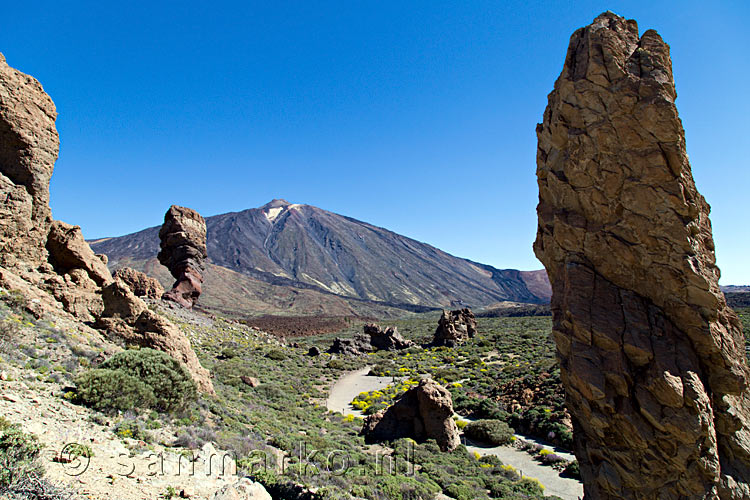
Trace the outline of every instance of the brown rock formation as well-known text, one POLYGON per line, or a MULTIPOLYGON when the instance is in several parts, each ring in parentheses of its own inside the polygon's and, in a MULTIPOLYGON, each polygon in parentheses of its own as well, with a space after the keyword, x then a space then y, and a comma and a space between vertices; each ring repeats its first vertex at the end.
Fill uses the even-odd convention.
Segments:
POLYGON ((202 275, 205 270, 204 262, 207 256, 206 243, 206 224, 202 216, 192 209, 174 205, 166 212, 164 223, 159 232, 161 243, 161 249, 158 255, 159 261, 169 269, 176 281, 171 290, 164 294, 163 299, 173 301, 187 308, 192 308, 200 296, 203 279, 202 275))
POLYGON ((141 272, 128 267, 124 267, 116 270, 113 274, 113 278, 122 280, 131 290, 137 297, 145 297, 153 299, 160 299, 164 293, 164 289, 159 281, 141 272))
POLYGON ((538 143, 539 225, 534 250, 547 269, 553 290, 554 335, 575 432, 575 447, 588 499, 750 498, 750 435, 744 343, 740 324, 719 290, 708 204, 696 189, 685 149, 684 132, 674 103, 676 96, 668 47, 653 29, 639 37, 637 23, 606 12, 572 35, 563 71, 554 86, 542 123, 537 127, 538 143))
POLYGON ((127 284, 119 279, 116 279, 103 288, 102 293, 104 310, 97 321, 97 326, 108 331, 110 336, 124 339, 128 343, 160 350, 184 364, 201 391, 212 394, 214 391, 208 370, 202 367, 188 340, 176 326, 164 317, 150 310, 140 298, 136 297, 127 284))
POLYGON ((443 451, 453 451, 460 443, 458 430, 453 418, 453 410, 452 399, 450 392, 433 380, 423 378, 417 386, 408 390, 391 406, 365 418, 361 433, 368 442, 375 442, 393 440, 401 438, 410 437, 418 441, 434 439, 443 451))
POLYGON ((83 321, 93 321, 130 342, 162 350, 185 364, 202 390, 213 392, 207 371, 201 367, 187 339, 176 326, 150 310, 120 281, 115 281, 106 266, 106 258, 94 254, 84 239, 79 227, 52 220, 49 204, 49 183, 57 157, 59 141, 55 125, 56 113, 54 104, 35 79, 9 67, 0 54, 0 286, 21 291, 28 300, 30 310, 38 317, 51 312, 62 315, 70 314, 83 321))
POLYGON ((391 326, 384 329, 376 324, 366 324, 364 327, 364 333, 370 337, 370 345, 376 350, 399 350, 408 348, 414 345, 412 341, 403 338, 398 331, 396 327, 391 326))
POLYGON ((37 80, 8 66, 4 57, 0 53, 0 196, 4 201, 0 207, 0 265, 7 267, 15 266, 19 260, 25 266, 35 267, 46 261, 46 240, 52 218, 49 206, 49 183, 58 154, 59 140, 55 125, 57 114, 54 104, 37 80))
POLYGON ((443 311, 434 335, 433 345, 444 346, 452 347, 466 340, 475 336, 477 323, 473 312, 467 308, 458 310, 450 311, 443 311))

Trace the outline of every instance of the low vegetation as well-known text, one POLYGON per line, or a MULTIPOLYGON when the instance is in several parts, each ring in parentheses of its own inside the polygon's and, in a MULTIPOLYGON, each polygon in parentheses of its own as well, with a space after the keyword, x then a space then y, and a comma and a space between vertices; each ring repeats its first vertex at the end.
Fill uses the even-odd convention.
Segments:
POLYGON ((471 440, 496 446, 508 444, 513 440, 513 436, 514 430, 505 422, 500 420, 484 419, 468 423, 464 429, 465 435, 471 440))
POLYGON ((103 363, 100 368, 85 372, 75 379, 76 391, 71 397, 76 401, 100 411, 129 410, 135 408, 152 408, 167 412, 183 409, 187 403, 196 399, 197 392, 195 385, 187 371, 176 361, 163 352, 145 348, 120 352, 103 363))
POLYGON ((52 484, 44 478, 44 471, 40 463, 40 453, 43 447, 36 437, 22 432, 19 426, 12 424, 4 418, 0 416, 0 496, 4 498, 23 500, 67 500, 72 498, 72 494, 64 489, 52 484))

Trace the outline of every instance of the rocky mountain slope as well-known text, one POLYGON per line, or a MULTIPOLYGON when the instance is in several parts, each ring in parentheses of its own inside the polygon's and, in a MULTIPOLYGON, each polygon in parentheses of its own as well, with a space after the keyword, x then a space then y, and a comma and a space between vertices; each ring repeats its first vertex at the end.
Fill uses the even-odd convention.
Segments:
MULTIPOLYGON (((276 199, 259 208, 213 216, 206 219, 208 234, 207 238, 209 261, 213 264, 271 285, 289 286, 331 294, 341 297, 402 307, 414 306, 441 307, 462 305, 481 306, 500 301, 539 303, 549 300, 549 288, 545 273, 503 270, 455 257, 431 246, 366 223, 312 206, 295 204, 276 199)), ((119 267, 124 262, 142 268, 150 267, 146 263, 155 257, 159 249, 158 228, 154 227, 122 237, 101 239, 90 243, 96 252, 106 254, 112 267, 119 267)))

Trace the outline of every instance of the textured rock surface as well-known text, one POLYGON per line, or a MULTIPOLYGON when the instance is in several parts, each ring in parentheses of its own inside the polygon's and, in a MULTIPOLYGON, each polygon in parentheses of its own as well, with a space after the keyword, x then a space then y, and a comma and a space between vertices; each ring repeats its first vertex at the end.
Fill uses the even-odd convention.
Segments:
POLYGON ((173 288, 164 295, 164 299, 172 301, 191 309, 200 296, 207 254, 206 243, 206 223, 202 216, 192 209, 172 205, 165 215, 164 223, 159 232, 159 236, 161 243, 158 259, 171 273, 176 280, 173 288))
POLYGON ((384 329, 375 324, 366 324, 364 327, 364 333, 368 335, 370 339, 370 345, 377 350, 400 350, 413 346, 413 342, 405 339, 401 336, 396 327, 391 326, 384 329))
MULTIPOLYGON (((202 390, 213 392, 208 372, 200 366, 188 340, 176 326, 152 311, 120 281, 114 281, 106 265, 106 257, 94 254, 78 227, 52 220, 49 204, 49 182, 57 156, 59 143, 55 127, 56 111, 53 103, 36 80, 7 66, 4 57, 0 54, 0 287, 21 291, 28 301, 31 312, 39 317, 51 312, 58 314, 70 313, 80 321, 92 322, 128 341, 162 350, 186 365, 202 390)), ((205 250, 205 227, 203 237, 205 250)))
POLYGON ((248 478, 243 478, 231 485, 227 485, 213 495, 213 500, 272 500, 272 497, 260 483, 254 482, 248 478))
POLYGON ((54 104, 37 80, 8 66, 3 55, 0 53, 0 199, 5 200, 0 206, 0 265, 11 267, 20 262, 32 268, 46 261, 45 243, 52 219, 49 204, 49 183, 59 149, 59 140, 55 125, 57 114, 54 104))
POLYGON ((473 312, 467 308, 451 311, 443 311, 434 335, 433 345, 446 346, 452 347, 466 340, 475 336, 477 323, 473 312))
POLYGON ((128 267, 124 267, 116 270, 113 274, 113 277, 122 280, 131 290, 137 297, 145 297, 153 299, 160 299, 164 293, 164 289, 157 279, 152 278, 141 272, 128 267))
POLYGON ((391 406, 365 418, 361 433, 368 442, 377 442, 409 437, 419 441, 434 439, 443 451, 453 451, 460 443, 458 430, 453 418, 453 409, 451 393, 432 379, 423 379, 417 386, 410 389, 406 392, 391 406))
POLYGON ((122 338, 128 343, 160 350, 184 364, 201 391, 213 395, 214 391, 208 370, 202 367, 188 340, 175 324, 148 308, 145 302, 134 295, 129 286, 123 281, 116 279, 102 289, 104 309, 97 321, 97 326, 107 330, 110 336, 122 338))
POLYGON ((361 334, 358 334, 353 337, 347 338, 336 337, 327 352, 331 354, 341 354, 355 356, 362 355, 373 351, 373 350, 368 338, 361 334))
POLYGON ((669 48, 653 29, 639 36, 636 22, 606 13, 572 35, 563 71, 554 86, 538 134, 539 227, 534 249, 548 271, 553 290, 554 335, 575 432, 575 445, 587 498, 723 498, 750 498, 750 436, 748 432, 747 371, 741 326, 719 290, 708 204, 695 188, 686 152, 683 128, 677 112, 669 48))

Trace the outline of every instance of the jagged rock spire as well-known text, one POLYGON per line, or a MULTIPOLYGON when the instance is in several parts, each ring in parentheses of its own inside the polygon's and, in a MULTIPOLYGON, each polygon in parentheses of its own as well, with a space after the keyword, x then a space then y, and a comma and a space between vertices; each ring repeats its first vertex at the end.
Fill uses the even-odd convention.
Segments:
POLYGON ((572 35, 563 70, 550 94, 542 125, 537 126, 538 144, 539 225, 534 250, 547 269, 553 290, 554 335, 574 428, 575 446, 588 499, 750 498, 750 442, 747 394, 748 377, 741 326, 719 290, 708 204, 696 189, 686 152, 684 133, 674 101, 676 97, 668 45, 651 29, 639 36, 637 22, 606 12, 572 35))

